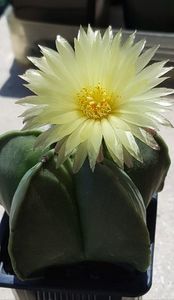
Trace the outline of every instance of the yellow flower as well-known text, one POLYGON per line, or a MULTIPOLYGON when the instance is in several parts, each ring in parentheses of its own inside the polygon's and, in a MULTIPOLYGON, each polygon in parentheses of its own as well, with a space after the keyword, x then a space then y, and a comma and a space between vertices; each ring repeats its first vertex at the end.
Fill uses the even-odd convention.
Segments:
POLYGON ((91 169, 94 170, 96 162, 102 159, 102 143, 104 142, 112 158, 121 168, 125 163, 129 165, 131 156, 142 162, 142 158, 135 137, 139 139, 154 149, 159 149, 151 133, 158 129, 158 125, 171 126, 170 122, 161 114, 172 104, 163 97, 172 94, 173 90, 156 86, 167 78, 161 76, 171 69, 164 66, 167 61, 159 62, 148 65, 158 47, 151 48, 142 53, 145 43, 144 39, 134 44, 135 34, 130 35, 123 44, 121 31, 114 36, 110 26, 101 37, 100 31, 93 31, 89 25, 86 33, 81 26, 77 37, 74 41, 74 50, 67 41, 60 36, 57 37, 56 42, 57 51, 41 46, 42 58, 28 58, 41 70, 29 69, 22 78, 28 82, 27 87, 36 94, 19 100, 18 103, 35 105, 26 110, 23 115, 25 125, 24 129, 31 129, 41 127, 45 125, 53 125, 38 137, 37 146, 45 147, 57 142, 55 149, 58 154, 58 164, 62 163, 68 156, 74 153, 74 172, 78 171, 88 156, 91 169))

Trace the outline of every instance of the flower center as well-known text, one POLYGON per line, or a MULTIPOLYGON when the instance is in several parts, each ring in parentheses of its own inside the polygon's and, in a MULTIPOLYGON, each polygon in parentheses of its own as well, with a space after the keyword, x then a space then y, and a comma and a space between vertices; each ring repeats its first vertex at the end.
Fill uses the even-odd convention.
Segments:
POLYGON ((113 98, 113 94, 109 92, 98 84, 97 86, 84 88, 77 94, 78 103, 80 107, 81 112, 88 118, 93 119, 101 119, 108 116, 112 111, 113 98))

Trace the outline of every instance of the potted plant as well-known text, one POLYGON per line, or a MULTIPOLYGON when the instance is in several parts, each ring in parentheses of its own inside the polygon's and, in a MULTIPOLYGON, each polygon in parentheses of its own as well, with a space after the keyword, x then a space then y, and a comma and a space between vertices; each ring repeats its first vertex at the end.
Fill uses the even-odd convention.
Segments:
POLYGON ((161 191, 170 163, 167 145, 156 132, 159 125, 173 126, 162 114, 174 104, 164 97, 174 92, 173 90, 156 86, 166 79, 163 75, 171 69, 164 66, 166 62, 149 63, 158 47, 142 52, 146 41, 134 42, 135 34, 130 35, 123 44, 121 30, 114 36, 110 26, 102 36, 99 30, 93 31, 89 25, 86 33, 81 26, 78 36, 74 41, 74 49, 59 35, 56 40, 57 51, 41 46, 42 58, 29 58, 38 69, 30 69, 21 77, 28 82, 27 86, 34 94, 18 101, 18 103, 31 106, 22 115, 25 124, 23 130, 6 134, 0 138, 0 201, 9 216, 9 233, 8 250, 13 270, 20 280, 26 280, 42 278, 54 270, 59 278, 71 278, 77 275, 78 280, 83 276, 107 278, 113 268, 136 274, 138 272, 145 274, 152 260, 151 239, 147 223, 147 209, 154 194, 161 191), (41 127, 43 131, 35 131, 41 127))

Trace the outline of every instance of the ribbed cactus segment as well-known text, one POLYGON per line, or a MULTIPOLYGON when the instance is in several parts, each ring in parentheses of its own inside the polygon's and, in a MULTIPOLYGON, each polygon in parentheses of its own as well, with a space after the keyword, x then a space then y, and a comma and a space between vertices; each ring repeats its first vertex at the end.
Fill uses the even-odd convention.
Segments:
POLYGON ((115 263, 125 263, 132 266, 141 271, 145 271, 150 263, 150 244, 149 235, 145 221, 145 209, 141 194, 139 192, 130 178, 112 162, 105 161, 101 164, 97 165, 94 173, 91 172, 88 164, 84 165, 76 176, 77 184, 77 196, 81 220, 84 240, 85 256, 87 260, 94 261, 99 261, 115 263))
POLYGON ((27 131, 23 132, 19 131, 14 131, 7 134, 2 135, 0 138, 0 202, 5 208, 8 213, 10 212, 10 209, 12 198, 21 179, 24 174, 34 165, 39 161, 44 154, 44 151, 41 149, 32 150, 37 137, 41 133, 38 131, 27 131))
POLYGON ((162 138, 158 135, 156 135, 155 138, 159 146, 160 150, 154 150, 139 140, 137 140, 138 145, 142 154, 143 160, 143 164, 133 159, 133 167, 124 169, 126 172, 133 181, 139 190, 142 195, 146 207, 147 207, 154 193, 160 192, 162 190, 164 183, 170 164, 170 159, 167 146, 162 138))
POLYGON ((72 172, 72 158, 67 159, 58 169, 57 167, 55 150, 41 149, 34 150, 35 141, 40 132, 30 131, 15 131, 0 137, 0 203, 4 206, 10 217, 9 253, 15 273, 22 279, 29 279, 43 275, 46 269, 59 266, 91 261, 119 264, 123 263, 141 271, 146 271, 150 261, 150 244, 149 235, 146 224, 146 208, 154 192, 161 191, 170 163, 167 146, 159 136, 155 137, 160 147, 160 151, 154 150, 137 140, 144 162, 143 164, 133 159, 133 168, 123 170, 119 169, 106 152, 104 162, 96 164, 95 172, 92 172, 87 161, 75 176, 72 172))
POLYGON ((44 270, 52 266, 59 266, 65 264, 71 264, 81 262, 84 258, 82 248, 81 227, 79 221, 79 217, 76 204, 72 175, 65 166, 61 165, 59 169, 56 169, 56 163, 53 155, 45 162, 39 163, 27 172, 22 179, 17 189, 13 199, 10 216, 10 230, 9 251, 13 267, 19 278, 26 279, 35 276, 39 276, 43 274, 44 270))

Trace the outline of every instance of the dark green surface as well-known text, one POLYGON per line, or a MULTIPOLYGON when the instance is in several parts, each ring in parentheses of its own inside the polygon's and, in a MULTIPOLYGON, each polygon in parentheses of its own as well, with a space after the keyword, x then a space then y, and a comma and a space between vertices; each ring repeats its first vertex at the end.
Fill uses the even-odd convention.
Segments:
POLYGON ((94 174, 89 168, 88 164, 84 165, 76 176, 77 196, 83 232, 86 259, 93 261, 102 261, 115 263, 115 262, 119 263, 123 262, 131 265, 141 271, 145 271, 149 265, 150 255, 150 246, 149 235, 144 221, 145 215, 145 209, 141 195, 129 177, 120 169, 115 166, 115 164, 106 160, 101 164, 97 165, 94 174))
POLYGON ((21 179, 28 169, 29 169, 39 161, 44 154, 44 151, 40 149, 32 150, 37 136, 41 133, 37 131, 27 131, 23 132, 19 131, 13 131, 3 135, 0 138, 0 202, 5 208, 9 214, 12 198, 17 187, 21 179))
POLYGON ((17 276, 23 279, 31 278, 43 275, 46 269, 50 267, 78 263, 84 261, 98 261, 116 263, 124 263, 141 271, 146 271, 150 261, 150 245, 149 236, 145 222, 146 214, 145 206, 147 206, 153 193, 161 190, 170 164, 170 160, 167 147, 160 137, 155 136, 160 147, 160 151, 153 150, 140 141, 138 143, 144 160, 143 164, 133 159, 133 168, 126 169, 127 174, 116 166, 111 160, 105 159, 103 163, 97 164, 93 174, 86 161, 79 172, 73 176, 71 159, 67 160, 60 168, 56 169, 56 157, 53 150, 43 152, 39 149, 32 151, 38 132, 13 132, 0 137, 0 201, 10 215, 10 228, 9 251, 13 266, 17 276))
POLYGON ((81 227, 79 223, 79 219, 75 200, 74 187, 71 174, 65 165, 56 170, 56 164, 53 157, 45 164, 40 162, 27 172, 20 183, 14 196, 10 216, 10 230, 9 251, 13 267, 16 273, 21 279, 25 279, 35 276, 43 275, 44 269, 48 267, 79 262, 83 259, 82 250, 81 227))
POLYGON ((162 190, 165 178, 170 165, 170 159, 167 146, 163 140, 160 136, 156 135, 155 138, 161 150, 154 150, 139 140, 137 142, 141 151, 144 163, 139 162, 133 158, 133 168, 126 168, 125 170, 137 187, 142 195, 146 208, 151 200, 153 194, 162 190))

